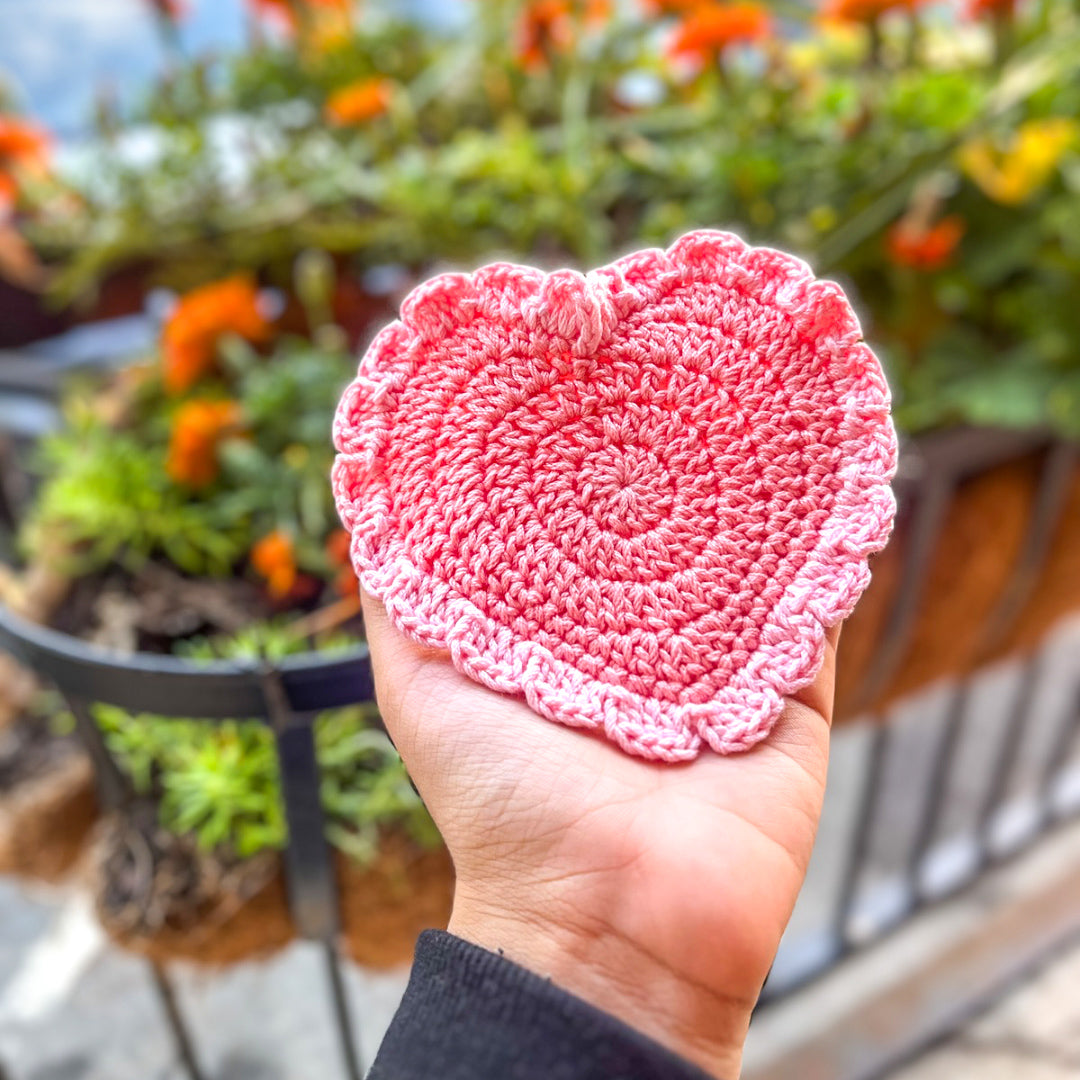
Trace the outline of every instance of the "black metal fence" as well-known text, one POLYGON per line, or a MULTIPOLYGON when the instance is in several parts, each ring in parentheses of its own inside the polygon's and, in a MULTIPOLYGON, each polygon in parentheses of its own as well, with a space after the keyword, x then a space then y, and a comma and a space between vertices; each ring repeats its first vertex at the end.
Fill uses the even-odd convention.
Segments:
POLYGON ((932 559, 955 494, 966 480, 998 466, 1037 455, 1039 474, 1033 504, 1018 553, 990 613, 977 627, 970 675, 938 687, 931 703, 924 694, 913 710, 924 752, 913 754, 912 709, 897 703, 880 716, 866 715, 857 733, 847 728, 833 739, 860 736, 860 752, 847 760, 846 786, 857 789, 849 800, 845 835, 818 838, 841 848, 842 858, 833 861, 829 881, 814 883, 828 897, 819 897, 812 927, 786 938, 761 999, 764 1006, 787 996, 912 919, 929 904, 943 900, 976 881, 990 867, 1029 848, 1046 830, 1080 812, 1080 800, 1060 798, 1061 781, 1075 766, 1070 758, 1080 735, 1080 658, 1052 657, 1039 648, 1012 661, 1020 666, 996 693, 996 720, 988 724, 979 695, 987 664, 1006 639, 1037 584, 1064 515, 1080 461, 1077 446, 1037 434, 974 430, 957 432, 905 448, 896 494, 905 519, 902 574, 881 634, 855 698, 862 703, 875 701, 901 666, 925 597, 932 559), (1038 723, 1041 748, 1025 782, 1026 822, 1011 838, 1001 840, 1000 820, 1018 810, 1014 790, 1021 765, 1020 749, 1038 723), (1047 682, 1056 679, 1067 704, 1054 716, 1039 715, 1047 682), (898 774, 903 774, 902 822, 887 805, 898 774), (973 767, 959 752, 974 737, 981 745, 973 767), (883 834, 904 833, 886 837, 887 859, 881 853, 883 834))

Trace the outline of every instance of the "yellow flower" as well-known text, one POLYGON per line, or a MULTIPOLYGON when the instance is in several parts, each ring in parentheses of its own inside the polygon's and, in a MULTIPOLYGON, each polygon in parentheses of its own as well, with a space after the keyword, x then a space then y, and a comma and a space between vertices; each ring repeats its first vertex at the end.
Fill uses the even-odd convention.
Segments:
POLYGON ((1048 182, 1062 157, 1080 133, 1080 124, 1071 119, 1059 117, 1025 122, 1016 132, 1008 148, 1001 150, 987 137, 970 140, 958 151, 958 161, 961 168, 989 198, 1006 205, 1018 205, 1026 201, 1048 182))

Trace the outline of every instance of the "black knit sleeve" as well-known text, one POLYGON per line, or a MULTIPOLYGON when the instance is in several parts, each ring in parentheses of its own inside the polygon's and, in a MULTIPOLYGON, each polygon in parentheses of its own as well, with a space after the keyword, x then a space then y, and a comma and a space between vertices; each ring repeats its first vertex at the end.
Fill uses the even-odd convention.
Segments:
POLYGON ((506 959, 441 931, 426 931, 419 939, 409 985, 369 1074, 369 1080, 713 1080, 707 1074, 620 1021, 506 959))

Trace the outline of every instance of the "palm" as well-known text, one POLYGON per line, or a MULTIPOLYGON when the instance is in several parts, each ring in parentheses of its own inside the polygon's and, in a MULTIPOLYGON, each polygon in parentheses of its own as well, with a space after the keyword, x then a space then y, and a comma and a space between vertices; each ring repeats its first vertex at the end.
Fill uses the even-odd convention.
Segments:
POLYGON ((602 920, 588 929, 614 936, 693 983, 734 999, 752 1003, 765 977, 804 876, 814 837, 825 784, 835 635, 829 641, 821 676, 789 705, 769 740, 745 755, 722 757, 706 752, 686 766, 654 765, 626 755, 600 738, 544 721, 520 702, 488 691, 458 673, 445 656, 412 644, 391 627, 380 604, 365 601, 365 613, 375 661, 380 702, 389 729, 448 844, 458 872, 459 888, 493 909, 544 911, 552 921, 602 920))

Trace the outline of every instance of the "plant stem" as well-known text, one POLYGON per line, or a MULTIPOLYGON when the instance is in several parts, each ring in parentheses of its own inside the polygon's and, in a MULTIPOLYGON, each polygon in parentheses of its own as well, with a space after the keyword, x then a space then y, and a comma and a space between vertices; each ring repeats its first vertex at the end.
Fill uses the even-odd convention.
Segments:
POLYGON ((288 634, 296 640, 307 639, 336 628, 360 613, 361 607, 359 595, 345 597, 327 606, 310 613, 292 622, 287 628, 288 634))

